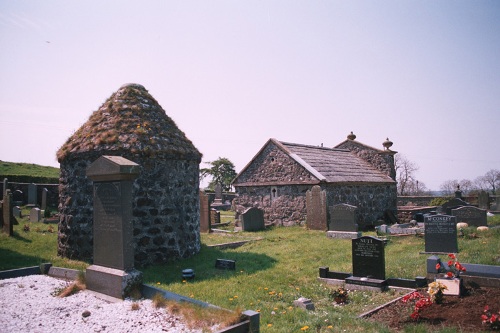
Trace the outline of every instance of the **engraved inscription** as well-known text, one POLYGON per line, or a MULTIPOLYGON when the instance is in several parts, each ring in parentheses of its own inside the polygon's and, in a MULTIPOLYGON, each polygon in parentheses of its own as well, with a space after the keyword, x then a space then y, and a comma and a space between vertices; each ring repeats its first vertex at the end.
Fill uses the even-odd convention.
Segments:
POLYGON ((96 231, 105 232, 121 232, 122 228, 121 217, 120 184, 116 182, 114 183, 99 183, 95 184, 94 192, 95 208, 95 227, 96 231))

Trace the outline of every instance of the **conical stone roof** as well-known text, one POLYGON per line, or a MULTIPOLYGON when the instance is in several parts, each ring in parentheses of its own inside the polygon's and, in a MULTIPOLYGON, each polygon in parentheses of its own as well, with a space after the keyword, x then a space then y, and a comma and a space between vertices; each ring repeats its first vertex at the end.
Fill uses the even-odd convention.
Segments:
POLYGON ((144 156, 167 155, 177 159, 196 160, 201 161, 201 154, 193 144, 166 113, 159 104, 141 84, 125 84, 108 98, 99 109, 92 114, 86 123, 81 126, 66 142, 57 152, 57 158, 60 163, 70 157, 77 156, 87 153, 98 153, 114 155, 121 154, 125 152, 144 156))

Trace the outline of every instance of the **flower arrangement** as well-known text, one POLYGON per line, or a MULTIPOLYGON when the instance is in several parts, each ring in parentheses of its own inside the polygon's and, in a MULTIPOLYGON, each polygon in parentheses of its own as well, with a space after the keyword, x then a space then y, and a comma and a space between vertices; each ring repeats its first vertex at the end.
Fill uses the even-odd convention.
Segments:
POLYGON ((490 310, 488 305, 486 305, 484 309, 483 313, 481 317, 483 325, 484 324, 489 325, 490 329, 495 330, 500 330, 500 311, 497 312, 499 313, 492 313, 490 310))
POLYGON ((443 284, 435 281, 435 282, 430 283, 428 287, 428 293, 430 296, 431 303, 432 302, 437 304, 441 304, 443 299, 443 291, 449 288, 443 284))
POLYGON ((450 259, 447 264, 448 264, 449 269, 448 270, 439 263, 436 264, 436 270, 440 273, 446 273, 447 278, 453 278, 453 277, 457 278, 459 277, 461 272, 465 272, 466 270, 459 262, 455 255, 456 254, 447 254, 450 259))
POLYGON ((348 290, 343 287, 339 287, 330 292, 330 297, 334 299, 336 303, 344 303, 347 301, 348 297, 348 290))
POLYGON ((426 297, 420 293, 416 291, 413 292, 403 297, 401 300, 404 304, 410 301, 415 301, 413 312, 410 314, 410 318, 416 321, 416 320, 420 319, 420 311, 424 308, 429 306, 433 303, 432 302, 430 297, 426 297))

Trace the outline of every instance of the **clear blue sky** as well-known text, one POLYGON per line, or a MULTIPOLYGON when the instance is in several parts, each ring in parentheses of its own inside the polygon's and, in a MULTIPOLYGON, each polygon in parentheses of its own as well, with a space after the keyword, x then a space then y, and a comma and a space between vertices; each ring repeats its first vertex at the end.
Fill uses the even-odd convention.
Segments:
POLYGON ((121 84, 133 82, 143 84, 204 155, 204 162, 227 156, 240 172, 270 137, 283 141, 315 145, 333 146, 344 140, 352 130, 361 142, 379 148, 387 137, 394 142, 393 148, 418 165, 417 178, 431 189, 437 189, 446 179, 473 179, 500 165, 499 149, 500 108, 500 1, 229 1, 14 1, 0 0, 0 160, 57 166, 56 151, 121 84))

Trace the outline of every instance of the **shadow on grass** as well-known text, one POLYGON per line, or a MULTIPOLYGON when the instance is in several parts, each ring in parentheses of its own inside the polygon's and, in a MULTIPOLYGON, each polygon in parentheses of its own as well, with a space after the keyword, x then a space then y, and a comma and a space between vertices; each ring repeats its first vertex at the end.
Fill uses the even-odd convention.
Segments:
POLYGON ((42 258, 21 254, 17 252, 6 249, 0 248, 0 271, 7 270, 36 266, 40 265, 42 263, 47 261, 42 258))
POLYGON ((159 282, 166 284, 174 283, 182 281, 182 269, 192 268, 195 272, 195 281, 198 282, 206 280, 229 278, 242 273, 250 274, 271 268, 275 265, 276 261, 275 259, 264 254, 248 252, 236 252, 229 250, 223 250, 202 245, 200 253, 191 258, 179 260, 169 263, 139 268, 144 274, 144 281, 151 284, 159 282), (234 260, 236 263, 236 270, 223 270, 215 268, 216 259, 234 260))
POLYGON ((30 240, 21 236, 19 233, 16 232, 15 231, 11 237, 17 240, 27 243, 32 243, 32 240, 30 240))

